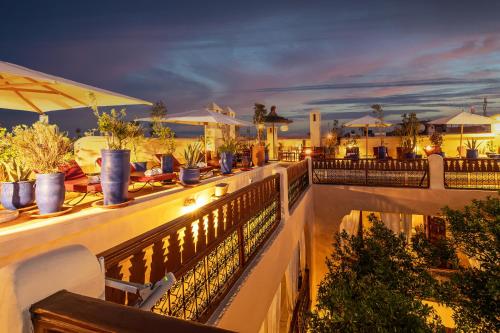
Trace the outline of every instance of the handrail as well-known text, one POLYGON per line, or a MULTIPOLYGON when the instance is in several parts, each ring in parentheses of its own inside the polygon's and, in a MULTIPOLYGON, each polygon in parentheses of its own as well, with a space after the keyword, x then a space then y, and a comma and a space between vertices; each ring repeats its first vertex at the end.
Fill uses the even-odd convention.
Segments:
POLYGON ((420 188, 429 186, 429 168, 428 161, 423 159, 407 160, 398 160, 350 159, 337 158, 333 159, 313 159, 313 183, 320 184, 356 185, 373 186, 412 187, 416 187, 420 188))
POLYGON ((500 160, 496 159, 469 159, 445 158, 443 167, 444 171, 445 188, 464 189, 500 190, 500 160))
MULTIPOLYGON (((107 277, 140 283, 155 282, 162 278, 167 270, 175 275, 177 282, 152 310, 156 312, 181 318, 202 321, 206 320, 216 306, 220 302, 264 242, 272 233, 280 222, 280 186, 279 175, 273 175, 234 192, 191 213, 187 214, 116 246, 100 254, 104 258, 107 277)), ((136 300, 136 296, 107 288, 105 298, 118 303, 132 305, 136 300)))
POLYGON ((311 301, 310 300, 309 272, 307 268, 304 273, 296 303, 294 307, 291 321, 289 331, 289 333, 298 333, 307 332, 307 327, 306 323, 307 313, 309 309, 311 301))
POLYGON ((302 193, 308 188, 309 184, 309 167, 308 160, 304 160, 297 163, 292 164, 287 167, 288 191, 288 204, 289 210, 291 210, 299 198, 302 193))
POLYGON ((162 316, 145 311, 69 292, 62 290, 32 305, 30 309, 35 333, 67 332, 81 333, 96 332, 126 332, 130 333, 149 332, 220 333, 229 333, 230 331, 214 327, 170 317, 162 316))

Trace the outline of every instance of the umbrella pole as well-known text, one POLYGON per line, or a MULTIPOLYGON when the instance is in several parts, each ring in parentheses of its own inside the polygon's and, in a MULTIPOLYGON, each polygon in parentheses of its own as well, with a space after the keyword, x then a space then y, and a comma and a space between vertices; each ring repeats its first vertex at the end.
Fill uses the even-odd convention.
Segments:
POLYGON ((207 125, 205 122, 204 127, 204 136, 205 152, 205 163, 208 167, 208 158, 207 153, 208 155, 207 137, 207 125))
POLYGON ((461 147, 462 149, 463 133, 463 124, 461 124, 460 140, 459 151, 459 156, 461 159, 462 155, 462 151, 461 147))
POLYGON ((276 137, 275 130, 275 125, 273 122, 273 134, 272 132, 273 136, 273 160, 277 159, 276 158, 276 149, 275 140, 277 136, 276 137))
POLYGON ((368 128, 370 127, 366 126, 365 131, 366 136, 365 145, 365 158, 368 158, 368 128))

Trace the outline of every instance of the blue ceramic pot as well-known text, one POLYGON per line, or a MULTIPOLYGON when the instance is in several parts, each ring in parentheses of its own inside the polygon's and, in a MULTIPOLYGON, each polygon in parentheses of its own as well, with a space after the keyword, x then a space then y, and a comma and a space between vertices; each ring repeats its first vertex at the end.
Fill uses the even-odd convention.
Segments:
POLYGON ((416 153, 412 152, 408 153, 405 153, 404 155, 405 159, 415 159, 416 157, 416 153))
POLYGON ((269 162, 269 150, 267 149, 265 149, 265 159, 264 157, 265 163, 267 163, 269 162))
POLYGON ((220 166, 222 174, 229 174, 232 172, 233 160, 234 156, 232 153, 228 152, 221 152, 220 166))
POLYGON ((132 164, 136 172, 137 171, 143 172, 147 170, 147 162, 134 162, 130 163, 132 164))
POLYGON ((65 177, 64 173, 55 173, 51 174, 36 174, 35 196, 40 215, 54 213, 60 211, 64 202, 65 196, 65 192, 64 181, 65 177))
POLYGON ((162 173, 170 173, 174 172, 174 163, 173 156, 171 155, 162 155, 161 158, 161 165, 162 173))
POLYGON ((130 161, 130 150, 101 150, 102 161, 101 170, 101 183, 104 196, 104 205, 115 205, 128 201, 128 190, 130 174, 130 169, 129 165, 130 161))
POLYGON ((466 158, 471 159, 477 159, 479 158, 479 154, 477 149, 467 149, 466 152, 466 158))
POLYGON ((0 197, 0 201, 3 207, 9 210, 14 210, 28 206, 34 202, 34 181, 21 181, 19 182, 3 182, 1 185, 0 197))
POLYGON ((376 155, 377 159, 385 159, 387 155, 387 147, 383 146, 377 146, 379 147, 374 147, 374 150, 376 150, 376 155))
POLYGON ((181 167, 180 172, 180 176, 179 176, 182 183, 189 185, 193 185, 199 183, 200 179, 200 169, 198 168, 187 168, 181 167))

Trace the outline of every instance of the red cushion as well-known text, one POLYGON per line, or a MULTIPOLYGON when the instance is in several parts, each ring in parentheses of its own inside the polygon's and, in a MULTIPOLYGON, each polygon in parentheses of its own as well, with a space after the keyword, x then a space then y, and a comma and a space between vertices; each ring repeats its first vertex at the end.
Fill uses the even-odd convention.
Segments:
POLYGON ((85 174, 76 161, 73 160, 61 166, 60 169, 61 172, 64 172, 65 176, 65 180, 69 180, 78 179, 86 176, 85 174))
MULTIPOLYGON (((102 167, 102 158, 99 157, 96 161, 96 163, 100 166, 98 167, 102 167)), ((132 163, 130 163, 130 171, 131 173, 136 171, 134 165, 133 167, 132 163)))

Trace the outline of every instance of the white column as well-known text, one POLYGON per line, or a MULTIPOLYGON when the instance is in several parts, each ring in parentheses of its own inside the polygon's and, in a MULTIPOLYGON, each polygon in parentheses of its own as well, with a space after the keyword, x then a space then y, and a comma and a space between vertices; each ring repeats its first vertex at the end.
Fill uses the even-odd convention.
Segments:
POLYGON ((444 164, 443 157, 437 154, 433 154, 428 157, 429 169, 429 189, 444 189, 444 164))
POLYGON ((321 145, 321 113, 317 110, 310 112, 310 134, 311 146, 314 147, 320 147, 321 145))

